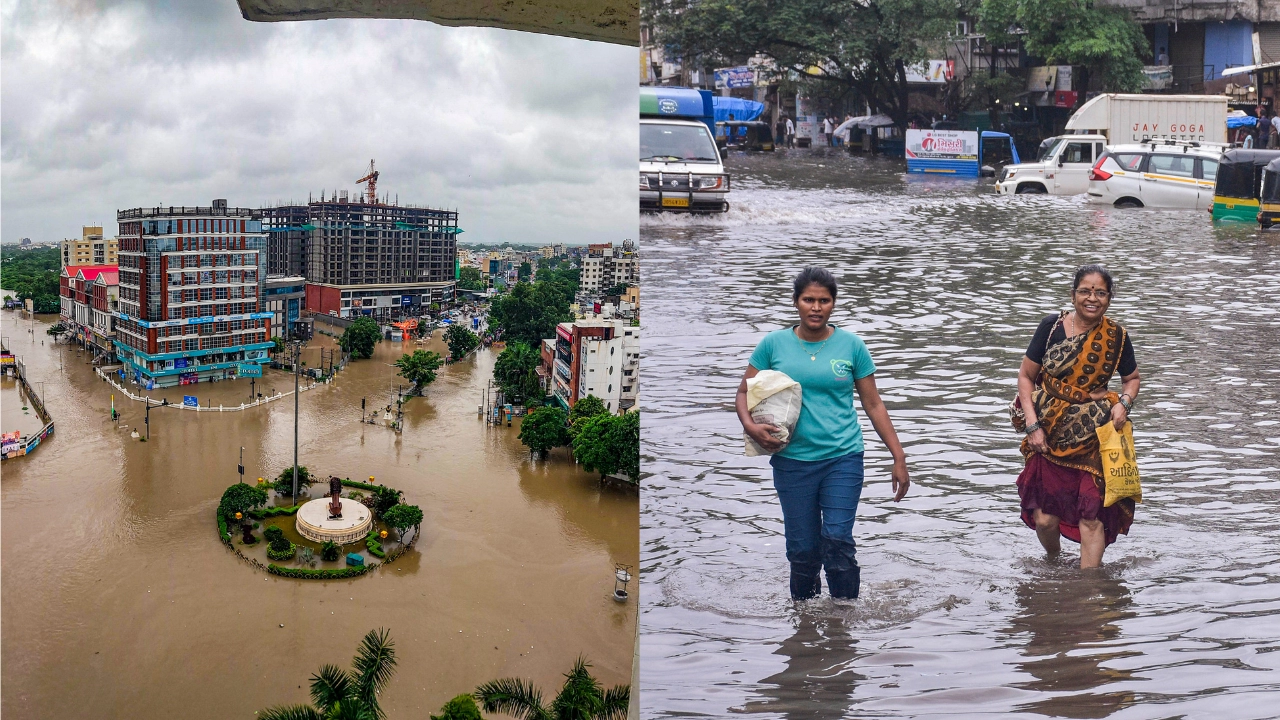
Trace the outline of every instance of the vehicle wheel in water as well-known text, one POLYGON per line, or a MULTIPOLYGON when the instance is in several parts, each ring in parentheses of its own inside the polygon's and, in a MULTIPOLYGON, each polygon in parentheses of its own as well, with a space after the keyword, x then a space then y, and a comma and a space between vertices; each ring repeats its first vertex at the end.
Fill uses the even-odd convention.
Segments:
POLYGON ((1036 184, 1024 184, 1017 187, 1016 194, 1047 194, 1046 190, 1042 185, 1036 184))
POLYGON ((1124 209, 1142 208, 1143 204, 1138 200, 1134 198, 1121 198, 1114 203, 1115 208, 1124 209))

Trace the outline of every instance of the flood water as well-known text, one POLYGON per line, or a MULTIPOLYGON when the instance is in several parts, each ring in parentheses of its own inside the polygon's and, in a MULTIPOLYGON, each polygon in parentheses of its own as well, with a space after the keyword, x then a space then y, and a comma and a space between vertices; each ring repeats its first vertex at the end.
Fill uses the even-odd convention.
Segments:
POLYGON ((641 536, 644 587, 641 656, 644 715, 650 718, 753 714, 765 717, 1275 718, 1280 689, 1280 428, 1280 233, 1264 235, 1248 225, 1214 228, 1204 212, 1120 211, 1088 205, 1078 198, 996 196, 987 182, 905 178, 902 163, 818 150, 730 157, 733 209, 720 218, 647 217, 640 222, 646 250, 644 482, 641 536), (798 605, 789 600, 781 516, 766 458, 746 458, 732 400, 751 351, 766 332, 795 322, 789 281, 806 264, 827 266, 842 281, 833 323, 861 334, 878 366, 877 382, 906 449, 913 487, 903 503, 890 502, 889 457, 867 421, 867 478, 855 528, 863 581, 860 600, 835 603, 828 596, 798 605), (1104 261, 1119 283, 1109 314, 1130 329, 1144 382, 1132 420, 1145 492, 1130 534, 1108 549, 1101 572, 1080 572, 1077 546, 1066 541, 1061 561, 1047 562, 1034 534, 1019 521, 1015 479, 1023 463, 1006 414, 1021 357, 1040 318, 1069 304, 1071 274, 1078 265, 1104 261))
MULTIPOLYGON (((51 346, 37 321, 33 341, 11 312, 4 312, 4 332, 36 381, 42 381, 57 430, 32 456, 3 462, 3 716, 17 718, 249 718, 267 706, 308 701, 309 676, 327 662, 347 668, 363 634, 378 627, 390 629, 399 656, 398 670, 381 702, 392 718, 425 718, 450 698, 499 677, 527 677, 552 698, 575 659, 583 654, 605 686, 631 682, 636 606, 612 600, 614 563, 637 564, 637 494, 602 487, 563 451, 533 463, 513 428, 488 427, 476 414, 495 356, 487 351, 444 369, 425 396, 407 403, 404 434, 361 423, 360 398, 385 406, 398 379, 390 363, 404 351, 401 343, 379 343, 374 358, 353 363, 331 383, 300 394, 300 463, 318 473, 376 480, 401 490, 426 513, 416 550, 360 578, 325 582, 283 579, 252 569, 218 543, 214 513, 223 489, 235 481, 239 448, 243 445, 247 480, 275 476, 293 461, 293 398, 241 412, 200 412, 152 408, 150 442, 130 439, 129 428, 142 426, 142 404, 115 397, 121 428, 108 419, 112 391, 72 348, 51 346)), ((185 393, 229 407, 249 398, 248 381, 193 385, 166 391, 172 402, 185 393)), ((292 389, 292 377, 269 369, 257 388, 292 389)), ((318 335, 305 356, 312 367, 332 341, 318 335)))

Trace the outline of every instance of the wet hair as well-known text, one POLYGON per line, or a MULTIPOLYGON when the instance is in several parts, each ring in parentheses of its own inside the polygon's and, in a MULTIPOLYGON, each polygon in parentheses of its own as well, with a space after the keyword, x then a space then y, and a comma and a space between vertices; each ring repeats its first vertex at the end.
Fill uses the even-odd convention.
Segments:
POLYGON ((826 269, 814 266, 810 266, 802 270, 796 277, 793 284, 793 302, 797 301, 805 289, 814 284, 820 285, 828 290, 834 300, 837 295, 837 283, 833 274, 826 269))
POLYGON ((1100 275, 1105 283, 1108 294, 1114 295, 1113 279, 1110 273, 1100 264, 1087 264, 1078 268, 1074 275, 1073 284, 1072 288, 1073 292, 1078 288, 1085 277, 1094 274, 1100 275))

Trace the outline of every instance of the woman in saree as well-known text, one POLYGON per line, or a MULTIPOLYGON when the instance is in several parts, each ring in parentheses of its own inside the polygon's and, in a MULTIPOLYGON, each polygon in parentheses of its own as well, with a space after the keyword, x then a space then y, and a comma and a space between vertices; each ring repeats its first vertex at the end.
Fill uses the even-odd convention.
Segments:
POLYGON ((1027 464, 1017 480, 1023 521, 1034 530, 1050 557, 1059 554, 1061 536, 1081 545, 1080 568, 1100 567, 1105 547, 1127 532, 1134 518, 1134 502, 1127 498, 1103 508, 1104 484, 1096 429, 1109 421, 1119 430, 1127 420, 1139 391, 1140 377, 1128 331, 1106 315, 1113 292, 1113 277, 1100 265, 1085 265, 1075 272, 1072 289, 1072 310, 1043 318, 1023 358, 1018 380, 1018 403, 1026 417, 1014 419, 1015 427, 1026 435, 1020 447, 1027 464), (1120 394, 1107 390, 1111 378, 1118 373, 1122 383, 1120 394))

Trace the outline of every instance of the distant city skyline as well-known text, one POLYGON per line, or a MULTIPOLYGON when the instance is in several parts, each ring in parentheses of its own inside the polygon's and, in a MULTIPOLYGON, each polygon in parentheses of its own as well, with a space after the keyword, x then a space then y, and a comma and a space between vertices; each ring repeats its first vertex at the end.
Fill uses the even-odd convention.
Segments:
POLYGON ((378 192, 402 203, 457 211, 468 241, 585 244, 609 237, 636 237, 634 169, 636 94, 631 78, 634 48, 486 28, 447 28, 416 21, 354 20, 258 24, 242 20, 234 2, 205 5, 110 1, 102 4, 11 4, 1 10, 0 82, 2 144, 0 242, 55 242, 80 235, 80 226, 100 224, 108 236, 118 234, 115 211, 134 207, 207 205, 217 197, 234 206, 255 208, 344 190, 354 194, 371 158, 378 162, 378 192))

